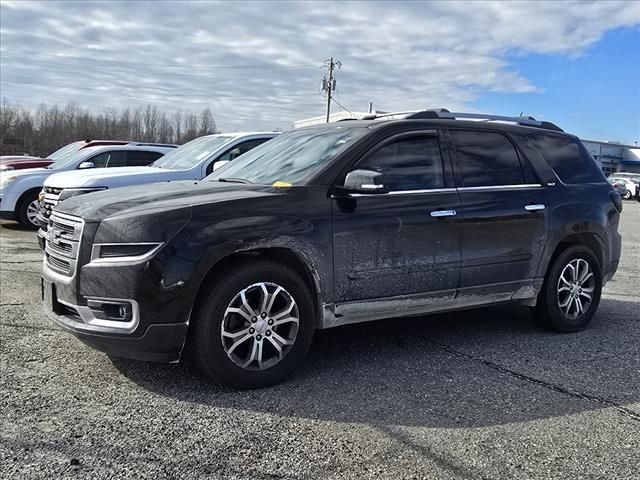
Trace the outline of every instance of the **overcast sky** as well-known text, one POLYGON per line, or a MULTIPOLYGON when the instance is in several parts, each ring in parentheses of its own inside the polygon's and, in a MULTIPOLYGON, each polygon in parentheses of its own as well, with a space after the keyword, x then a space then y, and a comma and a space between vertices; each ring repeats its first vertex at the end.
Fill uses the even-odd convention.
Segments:
POLYGON ((413 110, 432 106, 515 115, 523 112, 548 119, 583 137, 631 142, 640 138, 640 2, 571 3, 567 2, 399 2, 333 3, 322 1, 268 2, 48 2, 2 1, 1 6, 1 94, 10 101, 33 107, 43 102, 63 105, 70 101, 93 110, 152 103, 167 111, 212 109, 221 130, 289 129, 293 120, 323 114, 325 101, 319 90, 323 61, 332 55, 343 63, 337 75, 337 101, 350 110, 366 111, 370 100, 378 110, 413 110))

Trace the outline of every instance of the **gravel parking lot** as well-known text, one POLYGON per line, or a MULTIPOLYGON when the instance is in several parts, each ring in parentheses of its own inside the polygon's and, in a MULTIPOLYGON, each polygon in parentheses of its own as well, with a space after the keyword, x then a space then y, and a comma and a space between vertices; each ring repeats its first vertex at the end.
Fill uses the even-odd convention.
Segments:
POLYGON ((159 365, 107 358, 54 327, 45 317, 40 306, 39 276, 41 257, 34 234, 6 221, 0 225, 0 293, 2 385, 0 468, 2 478, 241 478, 245 479, 360 478, 640 478, 640 202, 625 202, 621 230, 624 237, 622 262, 615 278, 607 285, 598 314, 588 330, 575 334, 554 334, 537 327, 525 307, 511 305, 422 318, 387 321, 339 328, 318 333, 307 361, 288 382, 264 390, 232 391, 208 384, 188 365, 159 365))

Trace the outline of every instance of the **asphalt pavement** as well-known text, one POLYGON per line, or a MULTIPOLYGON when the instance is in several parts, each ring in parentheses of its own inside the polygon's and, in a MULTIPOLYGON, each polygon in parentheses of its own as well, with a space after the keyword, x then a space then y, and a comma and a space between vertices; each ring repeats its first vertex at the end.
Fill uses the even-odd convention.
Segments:
POLYGON ((309 357, 289 380, 272 388, 238 392, 209 384, 188 364, 164 365, 112 359, 87 347, 49 322, 41 310, 39 276, 42 257, 34 233, 9 222, 0 222, 0 401, 0 478, 93 478, 348 479, 462 478, 479 479, 639 479, 640 474, 640 202, 625 202, 622 219, 623 253, 618 273, 605 289, 599 311, 588 330, 570 335, 548 332, 536 325, 525 306, 509 305, 434 316, 355 325, 317 333, 309 357))

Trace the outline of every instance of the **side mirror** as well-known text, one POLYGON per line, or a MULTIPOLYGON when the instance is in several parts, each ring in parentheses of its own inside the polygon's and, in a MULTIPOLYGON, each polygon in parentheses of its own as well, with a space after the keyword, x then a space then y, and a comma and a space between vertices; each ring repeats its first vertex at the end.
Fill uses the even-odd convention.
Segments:
POLYGON ((93 168, 95 167, 94 163, 89 161, 84 161, 86 162, 82 162, 78 167, 78 169, 84 169, 93 168))
POLYGON ((382 173, 370 170, 353 170, 347 174, 344 184, 344 189, 351 193, 370 194, 388 193, 388 188, 384 185, 382 173))
POLYGON ((218 169, 231 161, 227 160, 219 160, 213 163, 213 171, 217 170, 218 169))

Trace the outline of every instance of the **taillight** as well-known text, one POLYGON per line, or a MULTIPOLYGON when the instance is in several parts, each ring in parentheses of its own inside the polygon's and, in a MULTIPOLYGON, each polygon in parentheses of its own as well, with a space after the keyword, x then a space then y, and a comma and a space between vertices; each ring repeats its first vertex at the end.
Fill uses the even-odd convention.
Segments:
POLYGON ((610 196, 611 200, 618 212, 622 212, 623 208, 623 204, 621 195, 615 191, 610 191, 610 196))

